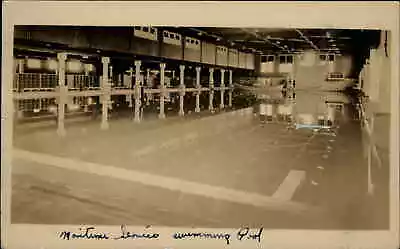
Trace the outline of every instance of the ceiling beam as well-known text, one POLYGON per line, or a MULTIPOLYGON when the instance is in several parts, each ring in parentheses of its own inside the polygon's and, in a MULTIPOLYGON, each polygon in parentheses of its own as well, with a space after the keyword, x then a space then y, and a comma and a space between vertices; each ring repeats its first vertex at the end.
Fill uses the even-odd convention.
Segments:
POLYGON ((263 37, 259 35, 255 32, 249 31, 245 29, 242 28, 241 30, 247 33, 251 34, 256 37, 256 38, 264 41, 268 43, 273 45, 274 46, 279 48, 279 49, 288 51, 289 53, 291 52, 287 49, 277 44, 276 44, 268 39, 268 38, 263 37))
POLYGON ((306 41, 316 50, 319 51, 319 48, 310 40, 299 30, 297 29, 294 30, 306 41))
POLYGON ((217 39, 217 40, 220 39, 222 40, 222 37, 219 36, 208 32, 206 31, 201 30, 196 28, 188 28, 191 30, 197 32, 199 36, 203 35, 211 37, 217 39))

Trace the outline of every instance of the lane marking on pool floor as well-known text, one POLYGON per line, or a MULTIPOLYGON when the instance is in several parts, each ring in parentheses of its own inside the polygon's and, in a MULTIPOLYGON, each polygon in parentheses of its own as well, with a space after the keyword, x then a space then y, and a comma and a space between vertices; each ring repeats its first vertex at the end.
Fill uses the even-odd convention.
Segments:
POLYGON ((272 197, 283 201, 288 201, 292 199, 297 189, 304 180, 306 175, 305 171, 291 170, 284 180, 273 195, 272 197))
MULTIPOLYGON (((226 188, 219 186, 214 186, 202 183, 194 182, 176 178, 157 175, 111 166, 87 162, 75 159, 54 156, 46 154, 31 152, 23 150, 13 149, 13 157, 46 165, 49 165, 69 170, 101 176, 110 177, 133 182, 149 186, 152 186, 193 195, 201 196, 241 204, 276 210, 283 211, 308 211, 311 207, 307 204, 291 201, 287 198, 283 198, 286 192, 290 192, 288 187, 284 187, 284 190, 280 190, 279 194, 275 194, 278 198, 267 196, 261 194, 226 188)), ((286 185, 285 180, 283 184, 286 185)))

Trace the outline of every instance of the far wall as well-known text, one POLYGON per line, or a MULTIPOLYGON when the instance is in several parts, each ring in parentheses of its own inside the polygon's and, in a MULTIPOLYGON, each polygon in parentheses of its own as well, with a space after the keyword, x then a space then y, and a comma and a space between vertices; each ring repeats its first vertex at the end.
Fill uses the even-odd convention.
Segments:
POLYGON ((345 77, 349 77, 352 67, 352 57, 343 55, 337 56, 336 54, 334 62, 324 61, 320 61, 320 53, 309 50, 311 51, 306 51, 302 54, 298 54, 292 55, 293 59, 292 63, 280 63, 279 55, 274 56, 274 61, 260 62, 260 73, 265 74, 287 73, 291 74, 296 80, 297 84, 304 86, 312 86, 316 84, 321 84, 325 79, 329 72, 343 73, 345 77))

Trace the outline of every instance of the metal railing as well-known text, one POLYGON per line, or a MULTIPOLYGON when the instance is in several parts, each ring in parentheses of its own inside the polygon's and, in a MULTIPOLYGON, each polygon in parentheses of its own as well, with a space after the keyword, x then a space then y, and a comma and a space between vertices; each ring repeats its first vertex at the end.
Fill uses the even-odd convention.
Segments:
POLYGON ((334 73, 328 73, 327 76, 327 81, 340 81, 345 79, 344 75, 345 74, 336 72, 334 73))
POLYGON ((32 91, 54 91, 56 87, 58 84, 58 76, 57 74, 35 73, 17 73, 14 79, 13 86, 13 91, 19 92, 32 91))
POLYGON ((66 74, 66 83, 68 87, 69 91, 70 90, 91 89, 99 87, 99 85, 94 76, 88 75, 66 74))
MULTIPOLYGON (((221 96, 215 92, 220 90, 222 94, 227 94, 232 97, 233 86, 228 83, 226 78, 224 88, 218 84, 212 89, 209 88, 209 82, 205 78, 201 79, 201 88, 197 88, 195 79, 185 79, 185 87, 177 86, 152 87, 143 85, 144 81, 137 89, 134 79, 130 77, 122 80, 114 79, 109 78, 107 84, 101 86, 102 78, 93 75, 71 74, 65 74, 65 85, 59 86, 59 76, 56 74, 38 73, 16 73, 13 84, 15 107, 16 115, 23 114, 19 117, 41 116, 45 114, 56 115, 60 109, 64 109, 63 105, 66 105, 65 113, 72 112, 87 112, 94 105, 93 101, 99 102, 102 106, 106 105, 108 109, 112 108, 112 96, 125 96, 126 102, 132 107, 134 100, 144 97, 157 101, 157 97, 164 96, 164 98, 158 101, 169 102, 174 97, 184 96, 195 97, 200 93, 213 93, 208 97, 214 100, 212 105, 217 105, 216 100, 221 96), (100 97, 98 101, 96 97, 100 97)), ((107 118, 105 109, 102 107, 102 115, 107 118)), ((225 106, 231 106, 232 101, 229 101, 225 106)), ((195 106, 190 106, 189 109, 195 109, 195 106)), ((139 105, 146 104, 139 101, 139 105)))
POLYGON ((54 98, 40 98, 38 99, 27 99, 17 100, 16 103, 15 107, 18 112, 29 113, 54 113, 56 110, 56 99, 54 98))

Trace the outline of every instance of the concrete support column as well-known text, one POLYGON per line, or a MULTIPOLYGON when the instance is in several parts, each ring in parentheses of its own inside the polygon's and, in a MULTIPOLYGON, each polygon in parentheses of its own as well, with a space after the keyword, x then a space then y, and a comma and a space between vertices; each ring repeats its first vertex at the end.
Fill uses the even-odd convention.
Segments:
POLYGON ((293 89, 293 77, 292 73, 289 73, 286 79, 287 81, 287 90, 289 90, 293 89))
POLYGON ((150 70, 149 67, 146 71, 146 83, 147 87, 152 87, 150 76, 150 70))
POLYGON ((58 61, 58 85, 59 93, 58 104, 58 108, 57 125, 58 123, 57 130, 57 134, 60 136, 65 136, 66 133, 65 128, 65 106, 67 102, 67 95, 68 89, 65 85, 65 71, 67 55, 66 53, 60 53, 57 55, 58 61))
POLYGON ((223 109, 225 107, 224 102, 225 85, 224 79, 225 73, 225 69, 221 69, 221 81, 220 88, 221 86, 220 94, 221 100, 220 104, 220 108, 223 109))
POLYGON ((201 67, 196 67, 196 86, 197 90, 196 97, 196 103, 195 112, 200 112, 200 98, 201 90, 200 77, 201 67))
POLYGON ((18 60, 14 58, 13 61, 13 75, 14 75, 18 72, 19 72, 18 66, 19 68, 18 64, 18 60))
POLYGON ((211 68, 209 70, 209 109, 210 111, 214 111, 213 103, 214 93, 214 77, 213 79, 214 70, 215 69, 211 68))
POLYGON ((326 119, 328 126, 330 126, 334 124, 335 120, 335 112, 336 110, 334 106, 328 105, 327 108, 326 115, 326 119))
POLYGON ((108 112, 110 101, 110 92, 109 73, 109 68, 110 58, 106 57, 103 57, 102 60, 103 68, 103 72, 101 84, 101 88, 103 93, 102 98, 102 112, 101 129, 106 131, 109 127, 108 118, 108 112))
MULTIPOLYGON (((152 81, 150 77, 150 70, 149 67, 146 71, 146 85, 148 89, 151 89, 153 85, 152 81)), ((149 106, 150 104, 151 93, 147 93, 146 96, 146 105, 149 106)))
POLYGON ((118 74, 118 81, 117 85, 121 87, 123 86, 123 73, 119 73, 121 74, 118 74))
POLYGON ((228 95, 229 99, 228 100, 228 107, 232 107, 232 103, 233 87, 233 74, 232 70, 229 70, 229 87, 230 87, 228 95))
MULTIPOLYGON (((68 89, 75 88, 79 88, 79 86, 77 86, 77 81, 76 83, 74 75, 69 74, 69 75, 66 76, 66 84, 68 89)), ((72 101, 70 98, 68 101, 68 104, 72 103, 72 101)), ((73 98, 72 96, 71 98, 73 98)))
POLYGON ((89 105, 88 107, 89 102, 88 97, 84 97, 84 111, 85 113, 89 111, 89 105))
MULTIPOLYGON (((90 82, 89 75, 89 69, 86 63, 84 66, 84 72, 85 76, 84 85, 81 87, 85 88, 89 87, 89 80, 90 82)), ((84 101, 84 112, 88 112, 89 110, 88 106, 89 102, 88 104, 89 98, 87 97, 83 97, 84 101)))
POLYGON ((141 112, 140 114, 141 100, 141 80, 140 73, 141 61, 137 60, 136 62, 135 60, 135 103, 134 118, 134 122, 138 123, 140 122, 141 112))
POLYGON ((109 66, 109 78, 110 80, 109 81, 111 86, 114 86, 113 71, 113 67, 111 66, 109 66))
POLYGON ((24 64, 24 59, 19 59, 18 62, 18 72, 21 74, 25 73, 24 72, 24 68, 25 62, 24 64))
MULTIPOLYGON (((129 79, 130 77, 129 86, 128 84, 129 89, 132 89, 134 85, 133 82, 133 73, 134 71, 132 67, 131 66, 128 72, 129 72, 129 79)), ((127 99, 129 103, 129 107, 132 108, 133 106, 133 99, 132 101, 133 96, 134 95, 131 94, 127 95, 128 99, 127 99)), ((134 113, 134 110, 133 111, 134 113)))
POLYGON ((87 78, 89 75, 89 69, 87 65, 85 65, 84 68, 84 73, 87 78))
POLYGON ((165 63, 161 63, 160 66, 160 91, 161 89, 160 96, 160 110, 159 117, 160 119, 164 119, 165 117, 164 102, 166 90, 165 87, 165 69, 166 65, 165 63))
POLYGON ((180 82, 179 89, 180 87, 179 97, 180 105, 179 112, 179 116, 184 116, 184 98, 185 92, 184 77, 184 73, 185 67, 184 65, 180 65, 180 82))
MULTIPOLYGON (((18 92, 22 91, 22 86, 20 83, 20 78, 19 74, 23 74, 24 72, 24 59, 18 59, 17 62, 17 74, 15 75, 17 84, 16 87, 16 91, 18 92)), ((16 115, 18 118, 22 118, 23 116, 23 108, 21 108, 19 99, 16 102, 15 100, 16 106, 15 104, 16 115)))
MULTIPOLYGON (((13 62, 13 77, 15 77, 15 80, 13 84, 13 91, 19 91, 19 63, 18 65, 19 61, 16 59, 14 59, 13 62)), ((14 122, 17 118, 21 117, 21 113, 19 104, 19 100, 15 100, 15 99, 13 100, 14 106, 14 122)))
POLYGON ((271 104, 267 104, 266 107, 266 113, 267 119, 268 121, 272 121, 273 117, 273 105, 271 104))
POLYGON ((292 121, 293 113, 293 100, 289 100, 286 105, 286 115, 287 121, 292 121))

